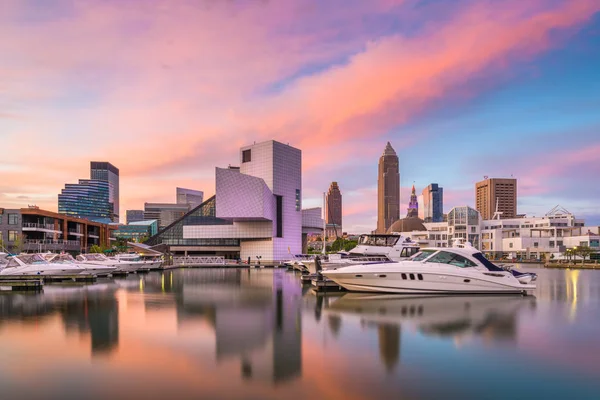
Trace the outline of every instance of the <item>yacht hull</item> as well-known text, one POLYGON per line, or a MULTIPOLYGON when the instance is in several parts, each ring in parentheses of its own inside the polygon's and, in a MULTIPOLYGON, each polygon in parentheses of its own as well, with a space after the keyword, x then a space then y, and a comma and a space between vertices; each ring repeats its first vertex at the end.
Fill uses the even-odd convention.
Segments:
POLYGON ((535 289, 535 285, 522 284, 503 275, 478 277, 469 274, 458 275, 439 273, 427 273, 412 271, 372 273, 361 273, 357 272, 347 273, 342 273, 338 271, 324 271, 323 275, 350 291, 363 292, 410 294, 526 294, 535 289))

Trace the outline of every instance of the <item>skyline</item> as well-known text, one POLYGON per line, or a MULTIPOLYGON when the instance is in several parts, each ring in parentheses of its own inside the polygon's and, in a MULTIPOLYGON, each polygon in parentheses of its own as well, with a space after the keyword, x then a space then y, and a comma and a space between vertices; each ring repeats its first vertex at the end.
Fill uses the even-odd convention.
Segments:
POLYGON ((0 6, 0 136, 4 151, 0 163, 0 204, 6 208, 33 205, 56 211, 58 194, 65 185, 88 175, 90 160, 109 161, 121 170, 121 221, 127 209, 141 209, 144 202, 170 202, 176 186, 203 190, 207 199, 215 193, 214 168, 238 164, 238 147, 273 138, 303 150, 303 208, 322 206, 322 194, 334 180, 344 192, 344 231, 369 232, 377 226, 377 160, 389 140, 399 156, 402 193, 400 209, 404 218, 413 181, 419 192, 433 181, 444 188, 444 213, 454 206, 475 206, 475 183, 485 176, 518 179, 518 213, 540 216, 559 203, 590 225, 600 225, 600 187, 592 185, 600 174, 600 83, 596 71, 600 69, 600 3, 592 0, 510 1, 501 2, 462 0, 455 2, 394 1, 350 2, 334 1, 301 5, 293 1, 267 2, 147 2, 142 5, 132 2, 55 1, 51 9, 34 2, 9 0, 0 6))

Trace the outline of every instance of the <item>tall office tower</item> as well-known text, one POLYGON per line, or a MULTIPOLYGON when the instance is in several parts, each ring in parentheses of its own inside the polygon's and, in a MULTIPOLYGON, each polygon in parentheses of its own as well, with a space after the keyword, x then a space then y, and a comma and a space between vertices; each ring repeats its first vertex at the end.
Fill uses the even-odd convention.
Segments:
POLYGON ((396 153, 388 141, 383 154, 379 159, 378 176, 378 212, 377 233, 385 233, 394 222, 400 218, 400 185, 399 162, 396 153))
POLYGON ((330 225, 338 231, 338 236, 341 236, 342 224, 342 195, 337 182, 332 182, 326 195, 326 224, 330 225))
POLYGON ((129 224, 133 222, 145 221, 144 220, 144 210, 127 210, 126 213, 126 223, 129 224))
POLYGON ((414 184, 413 183, 410 199, 409 205, 407 211, 407 218, 418 218, 419 211, 418 210, 418 202, 417 198, 414 184))
POLYGON ((110 200, 111 184, 105 181, 92 179, 80 179, 78 184, 66 184, 65 187, 58 196, 58 209, 59 213, 75 217, 79 217, 106 223, 114 222, 114 218, 113 204, 110 200))
POLYGON ((423 203, 423 218, 424 222, 443 222, 443 188, 436 183, 432 183, 424 189, 422 193, 423 203))
POLYGON ((110 183, 109 201, 113 204, 114 215, 110 218, 114 222, 119 222, 120 211, 119 194, 119 169, 108 162, 101 162, 91 161, 90 175, 91 179, 103 181, 110 183))
POLYGON ((201 191, 176 187, 176 198, 177 204, 188 204, 191 210, 192 209, 202 204, 204 195, 203 191, 201 191))
POLYGON ((186 214, 190 210, 190 206, 186 204, 158 203, 144 203, 144 220, 158 220, 158 229, 161 230, 165 228, 186 214))
POLYGON ((500 218, 504 219, 517 217, 517 180, 512 178, 486 178, 486 179, 476 183, 475 187, 476 195, 476 209, 480 212, 482 219, 487 220, 492 219, 496 211, 496 205, 500 214, 500 218))

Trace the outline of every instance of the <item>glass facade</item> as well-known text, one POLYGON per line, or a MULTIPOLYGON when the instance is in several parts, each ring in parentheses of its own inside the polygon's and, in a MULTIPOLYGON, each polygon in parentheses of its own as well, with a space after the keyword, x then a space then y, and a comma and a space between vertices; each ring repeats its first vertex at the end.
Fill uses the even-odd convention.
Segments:
POLYGON ((183 239, 183 227, 194 225, 233 225, 232 221, 221 219, 216 217, 216 197, 212 196, 211 198, 192 210, 176 221, 162 230, 156 235, 150 238, 145 244, 152 246, 160 244, 187 246, 240 246, 240 239, 183 239))
POLYGON ((59 213, 74 217, 79 217, 102 222, 112 222, 114 214, 114 204, 110 201, 111 185, 109 182, 98 180, 91 179, 87 180, 79 180, 79 184, 66 184, 65 187, 58 196, 58 209, 59 213))
POLYGON ((98 180, 110 183, 109 200, 113 205, 113 214, 110 219, 114 222, 118 222, 120 214, 119 191, 119 169, 107 162, 91 162, 90 169, 90 176, 92 180, 98 180))

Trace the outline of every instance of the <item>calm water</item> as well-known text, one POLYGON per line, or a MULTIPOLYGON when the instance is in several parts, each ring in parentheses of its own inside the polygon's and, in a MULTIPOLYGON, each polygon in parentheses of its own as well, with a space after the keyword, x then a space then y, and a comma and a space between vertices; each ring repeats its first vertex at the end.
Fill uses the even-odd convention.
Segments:
POLYGON ((377 398, 598 398, 600 387, 600 271, 552 270, 536 269, 539 274, 537 297, 405 297, 356 294, 316 296, 292 273, 281 270, 197 270, 189 269, 103 280, 93 285, 47 285, 41 294, 0 293, 0 399, 74 399, 285 398, 350 399, 377 398))

